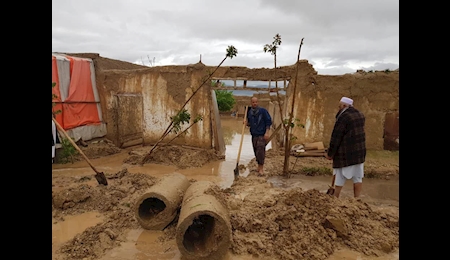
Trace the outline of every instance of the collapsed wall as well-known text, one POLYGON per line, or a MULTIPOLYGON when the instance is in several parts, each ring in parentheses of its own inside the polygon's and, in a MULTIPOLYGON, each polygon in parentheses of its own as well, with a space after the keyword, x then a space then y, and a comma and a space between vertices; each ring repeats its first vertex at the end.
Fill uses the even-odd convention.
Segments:
POLYGON ((183 199, 183 196, 190 184, 189 180, 183 175, 179 173, 172 173, 163 176, 158 182, 151 187, 142 195, 138 199, 134 210, 135 216, 138 222, 143 228, 151 230, 162 230, 174 220, 177 214, 183 199))
POLYGON ((183 200, 176 230, 176 241, 179 251, 185 258, 190 260, 211 259, 219 259, 223 257, 231 244, 231 240, 232 234, 229 213, 226 207, 214 196, 206 193, 216 184, 209 181, 198 181, 191 184, 189 188, 187 189, 183 200))

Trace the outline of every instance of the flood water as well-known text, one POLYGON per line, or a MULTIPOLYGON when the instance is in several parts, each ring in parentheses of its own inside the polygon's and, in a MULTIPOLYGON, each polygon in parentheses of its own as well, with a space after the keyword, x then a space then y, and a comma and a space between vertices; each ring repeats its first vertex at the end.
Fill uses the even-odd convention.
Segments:
POLYGON ((77 234, 81 233, 87 228, 95 225, 102 222, 103 218, 102 214, 96 211, 88 212, 73 216, 67 216, 63 222, 56 222, 53 219, 52 222, 55 222, 52 226, 52 252, 60 245, 65 242, 69 240, 77 234))
MULTIPOLYGON (((226 145, 225 160, 209 163, 200 168, 178 169, 174 166, 167 166, 155 164, 135 165, 127 165, 128 171, 132 173, 145 173, 157 177, 176 171, 183 174, 190 179, 207 180, 216 183, 223 188, 230 187, 234 178, 234 171, 237 161, 237 156, 241 141, 242 126, 242 119, 228 116, 222 118, 221 123, 226 145)), ((127 239, 121 246, 108 251, 101 260, 149 259, 160 260, 180 260, 181 256, 174 241, 162 244, 157 239, 163 232, 142 229, 128 230, 126 235, 127 239)), ((374 204, 387 211, 395 211, 399 204, 399 185, 398 180, 378 180, 365 178, 363 182, 362 198, 366 201, 374 204)), ((61 243, 70 239, 85 229, 102 221, 102 215, 96 211, 66 218, 64 221, 52 224, 52 243, 54 248, 61 243)), ((288 189, 298 187, 304 190, 313 189, 326 192, 331 182, 331 176, 313 176, 293 175, 288 179, 281 177, 272 177, 267 179, 275 186, 288 189)), ((105 157, 90 160, 97 170, 107 173, 114 173, 119 171, 124 167, 123 160, 129 156, 127 149, 120 153, 105 157)), ((67 176, 81 176, 94 174, 91 167, 83 160, 72 164, 52 165, 52 174, 67 176)), ((335 252, 328 260, 390 260, 399 259, 398 251, 381 258, 369 257, 357 252, 342 249, 335 252)), ((254 157, 250 135, 247 127, 244 132, 239 164, 247 165, 254 157)), ((249 260, 254 259, 269 260, 261 257, 256 258, 249 255, 234 256, 229 252, 224 260, 249 260)), ((341 193, 341 197, 353 197, 352 183, 347 181, 341 193)), ((62 188, 56 183, 52 190, 58 190, 62 188)), ((93 179, 90 184, 96 186, 97 182, 93 179)), ((249 172, 248 168, 242 175, 247 176, 249 172)), ((271 149, 271 142, 266 146, 267 150, 271 149)))

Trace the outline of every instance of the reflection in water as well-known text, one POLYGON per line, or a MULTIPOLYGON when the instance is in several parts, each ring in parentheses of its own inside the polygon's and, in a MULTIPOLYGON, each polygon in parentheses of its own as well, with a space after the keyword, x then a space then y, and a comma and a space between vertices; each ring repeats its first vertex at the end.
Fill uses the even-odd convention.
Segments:
POLYGON ((224 139, 225 146, 226 145, 231 145, 234 137, 237 134, 241 135, 242 131, 243 118, 229 117, 224 117, 221 121, 222 132, 224 139), (237 123, 235 122, 240 122, 241 129, 238 132, 236 128, 237 123))
MULTIPOLYGON (((236 167, 237 160, 241 139, 243 119, 229 116, 221 118, 221 123, 224 136, 228 136, 229 139, 226 145, 225 160, 209 163, 199 168, 194 168, 178 170, 181 173, 185 175, 189 178, 193 178, 197 180, 206 180, 215 182, 222 188, 226 188, 232 185, 234 178, 234 170, 236 167)), ((239 165, 246 165, 254 158, 254 154, 251 142, 251 137, 248 127, 245 127, 244 134, 239 161, 239 165)), ((246 169, 245 172, 241 172, 241 176, 247 176, 249 173, 249 169, 246 169)), ((272 148, 271 141, 266 145, 266 151, 272 148)))

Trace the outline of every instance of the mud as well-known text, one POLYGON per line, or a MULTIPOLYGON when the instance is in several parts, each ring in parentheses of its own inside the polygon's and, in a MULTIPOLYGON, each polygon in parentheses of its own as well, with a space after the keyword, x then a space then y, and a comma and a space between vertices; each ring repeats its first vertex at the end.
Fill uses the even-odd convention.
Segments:
POLYGON ((232 251, 237 254, 247 253, 259 256, 269 256, 275 259, 327 259, 339 246, 346 246, 365 255, 380 256, 393 250, 398 247, 398 216, 391 214, 378 212, 366 203, 352 198, 338 199, 315 190, 304 191, 298 188, 287 191, 272 187, 261 178, 250 176, 246 178, 240 178, 228 191, 228 206, 231 211, 231 221, 234 229, 232 251))
MULTIPOLYGON (((232 235, 231 244, 224 259, 299 259, 347 259, 350 254, 355 259, 398 259, 399 239, 399 225, 398 206, 368 197, 364 187, 362 200, 356 200, 351 197, 351 187, 345 186, 340 199, 325 194, 326 187, 306 189, 296 185, 276 185, 272 178, 284 179, 282 171, 284 155, 278 151, 268 150, 264 177, 256 177, 254 159, 242 162, 241 177, 230 186, 216 191, 229 212, 232 235)), ((55 227, 82 214, 94 212, 98 217, 93 225, 67 239, 52 242, 53 259, 182 259, 176 244, 176 227, 178 216, 162 231, 155 233, 144 232, 136 219, 133 211, 134 203, 167 172, 179 171, 189 177, 191 182, 201 179, 212 179, 216 181, 217 176, 211 176, 203 169, 215 164, 213 154, 183 147, 168 147, 159 154, 155 152, 153 159, 142 167, 131 163, 133 156, 142 155, 142 151, 149 151, 149 147, 132 148, 118 152, 114 149, 98 149, 97 145, 113 145, 109 141, 89 142, 87 147, 81 147, 82 151, 97 150, 112 154, 101 155, 102 165, 98 167, 107 174, 108 186, 98 185, 90 168, 83 162, 52 166, 52 222, 55 227), (127 248, 140 246, 151 241, 151 246, 158 246, 161 251, 140 255, 133 253, 117 258, 127 248), (170 152, 178 156, 178 160, 171 159, 170 152), (140 236, 152 236, 146 240, 140 236), (191 174, 203 171, 202 175, 191 174)), ((366 179, 377 179, 395 184, 398 179, 398 153, 382 152, 369 152, 366 164, 366 179)), ((322 158, 308 157, 298 159, 292 156, 290 160, 293 181, 298 177, 303 181, 307 178, 327 178, 331 162, 322 158)), ((252 156, 243 154, 244 159, 252 156)), ((228 169, 230 176, 233 170, 228 169)))
MULTIPOLYGON (((148 160, 145 161, 145 163, 154 163, 166 165, 174 165, 181 169, 196 167, 200 167, 210 162, 225 159, 221 156, 214 150, 210 150, 200 149, 178 146, 164 146, 156 148, 151 154, 148 160)), ((142 148, 137 148, 130 152, 130 156, 124 160, 124 163, 134 165, 139 165, 143 158, 149 151, 153 147, 144 147, 142 148)))

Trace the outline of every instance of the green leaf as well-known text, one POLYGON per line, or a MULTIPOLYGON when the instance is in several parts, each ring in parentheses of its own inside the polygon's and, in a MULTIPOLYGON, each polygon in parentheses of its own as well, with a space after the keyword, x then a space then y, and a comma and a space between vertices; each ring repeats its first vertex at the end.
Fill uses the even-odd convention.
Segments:
POLYGON ((218 107, 219 111, 224 112, 230 111, 233 107, 235 105, 236 101, 232 93, 232 91, 222 90, 215 90, 218 107))
POLYGON ((236 56, 237 56, 238 51, 237 50, 233 45, 230 45, 226 50, 226 57, 229 57, 231 59, 236 56))

